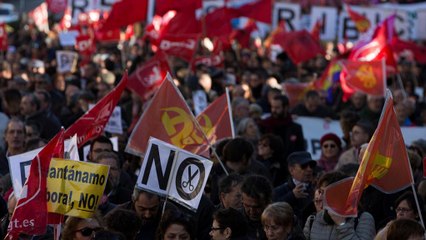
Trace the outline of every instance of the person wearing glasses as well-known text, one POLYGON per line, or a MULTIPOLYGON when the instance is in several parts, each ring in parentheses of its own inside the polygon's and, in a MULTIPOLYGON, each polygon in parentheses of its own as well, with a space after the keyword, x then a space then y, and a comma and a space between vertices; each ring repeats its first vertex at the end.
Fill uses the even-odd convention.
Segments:
POLYGON ((89 240, 94 237, 96 232, 102 230, 103 228, 101 224, 101 219, 95 213, 94 217, 85 219, 76 217, 68 217, 65 223, 61 238, 63 240, 89 240))
POLYGON ((248 240, 247 234, 248 228, 247 222, 243 215, 237 210, 232 208, 228 208, 226 209, 220 209, 216 211, 213 215, 213 221, 211 229, 210 234, 212 240, 248 240))
MULTIPOLYGON (((401 219, 409 219, 417 221, 420 221, 420 214, 424 215, 424 207, 422 199, 419 196, 418 199, 420 208, 420 212, 417 208, 416 201, 414 194, 410 191, 408 191, 404 193, 395 201, 395 208, 396 220, 401 219)), ((380 230, 376 236, 375 240, 385 239, 390 225, 392 221, 391 221, 381 230, 380 230)), ((425 219, 424 217, 422 218, 425 219)))
POLYGON ((262 224, 268 240, 304 240, 304 237, 302 233, 300 228, 297 228, 297 224, 295 227, 295 219, 293 210, 289 204, 285 202, 278 202, 269 205, 263 212, 261 218, 262 224))
POLYGON ((342 150, 341 141, 339 137, 336 134, 332 133, 328 133, 324 135, 323 135, 320 140, 321 150, 321 156, 319 160, 318 161, 318 166, 325 172, 333 171, 337 163, 342 150))

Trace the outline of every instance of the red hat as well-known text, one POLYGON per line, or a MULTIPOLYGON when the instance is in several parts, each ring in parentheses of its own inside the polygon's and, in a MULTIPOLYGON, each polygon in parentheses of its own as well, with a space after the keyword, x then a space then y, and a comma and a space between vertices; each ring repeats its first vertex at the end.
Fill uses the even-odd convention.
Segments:
POLYGON ((341 141, 340 139, 336 134, 332 133, 328 133, 328 134, 323 135, 320 140, 320 142, 321 146, 322 146, 324 142, 330 140, 335 142, 339 149, 341 149, 341 141))

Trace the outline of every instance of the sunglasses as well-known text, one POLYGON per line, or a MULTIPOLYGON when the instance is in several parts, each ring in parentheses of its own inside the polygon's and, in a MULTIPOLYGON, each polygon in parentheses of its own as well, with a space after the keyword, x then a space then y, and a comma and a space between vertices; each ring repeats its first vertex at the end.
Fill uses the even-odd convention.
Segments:
POLYGON ((92 228, 86 227, 79 230, 74 231, 76 232, 79 232, 83 235, 81 236, 87 237, 92 236, 93 232, 96 232, 102 229, 100 228, 92 228))
POLYGON ((324 144, 323 147, 326 148, 336 148, 337 146, 333 144, 324 144))
POLYGON ((309 168, 314 169, 316 165, 315 163, 308 163, 301 165, 302 170, 303 169, 306 169, 307 167, 311 167, 309 168))

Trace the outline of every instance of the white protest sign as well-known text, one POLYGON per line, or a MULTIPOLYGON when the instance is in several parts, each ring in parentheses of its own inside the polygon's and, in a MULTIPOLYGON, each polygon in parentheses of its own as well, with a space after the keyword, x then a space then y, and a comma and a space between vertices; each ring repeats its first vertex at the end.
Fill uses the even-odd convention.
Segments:
POLYGON ((110 10, 112 5, 117 1, 115 0, 102 0, 98 1, 90 0, 68 0, 68 6, 71 10, 71 20, 72 24, 76 24, 78 21, 78 17, 83 13, 88 13, 91 11, 108 11, 110 10))
POLYGON ((67 159, 71 160, 80 161, 80 159, 78 149, 77 138, 77 134, 75 134, 72 138, 68 140, 69 144, 66 144, 64 147, 64 158, 67 159))
POLYGON ((70 46, 75 46, 76 42, 76 38, 79 34, 79 32, 77 31, 68 31, 64 32, 59 32, 59 39, 60 45, 65 47, 70 46))
POLYGON ((58 50, 57 52, 56 50, 57 70, 58 73, 74 72, 76 69, 77 65, 78 55, 76 52, 70 51, 64 51, 58 50))
POLYGON ((197 90, 192 92, 192 97, 194 108, 195 115, 198 116, 208 105, 206 93, 202 90, 197 90))
POLYGON ((401 131, 403 135, 405 145, 409 146, 410 144, 411 146, 412 142, 420 139, 426 139, 426 127, 401 127, 401 131))
POLYGON ((332 7, 322 7, 314 6, 311 11, 311 24, 310 29, 312 29, 318 20, 321 20, 322 26, 320 34, 320 39, 325 40, 334 40, 337 33, 336 32, 337 30, 335 24, 337 22, 338 18, 337 9, 332 7))
POLYGON ((286 3, 278 2, 274 4, 273 15, 272 21, 273 29, 282 21, 286 22, 285 23, 285 28, 287 31, 291 31, 300 30, 301 26, 301 6, 298 4, 292 4, 286 3))
POLYGON ((138 188, 155 193, 161 196, 165 196, 194 211, 197 209, 208 177, 210 173, 213 163, 206 159, 199 156, 178 148, 172 145, 151 137, 149 143, 141 168, 136 185, 138 188))
MULTIPOLYGON (((111 115, 108 122, 107 123, 104 130, 107 132, 111 133, 122 134, 123 132, 122 124, 121 111, 121 107, 119 106, 115 106, 115 107, 112 114, 111 115)), ((89 109, 92 109, 95 105, 93 104, 89 104, 89 109)))
POLYGON ((311 153, 313 159, 316 160, 320 159, 321 153, 320 138, 324 135, 328 133, 333 133, 342 138, 343 134, 339 122, 340 121, 327 121, 321 118, 299 117, 294 121, 302 126, 302 128, 304 137, 307 144, 307 151, 311 153))

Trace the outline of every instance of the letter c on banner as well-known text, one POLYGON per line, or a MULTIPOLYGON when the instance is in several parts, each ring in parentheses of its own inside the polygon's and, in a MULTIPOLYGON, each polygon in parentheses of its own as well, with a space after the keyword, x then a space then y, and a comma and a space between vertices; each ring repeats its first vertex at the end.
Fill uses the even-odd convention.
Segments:
MULTIPOLYGON (((205 177, 205 169, 203 164, 200 160, 193 158, 186 158, 180 165, 177 171, 177 174, 175 183, 177 191, 180 197, 181 197, 185 200, 191 200, 197 197, 197 195, 201 192, 205 177), (197 168, 196 172, 198 171, 200 176, 199 177, 195 187, 191 192, 192 193, 188 193, 183 189, 183 185, 188 184, 190 187, 192 183, 191 180, 193 179, 189 179, 184 183, 183 179, 183 175, 186 173, 185 169, 191 165, 195 165, 197 168)), ((191 178, 195 177, 196 176, 192 176, 191 178)))

